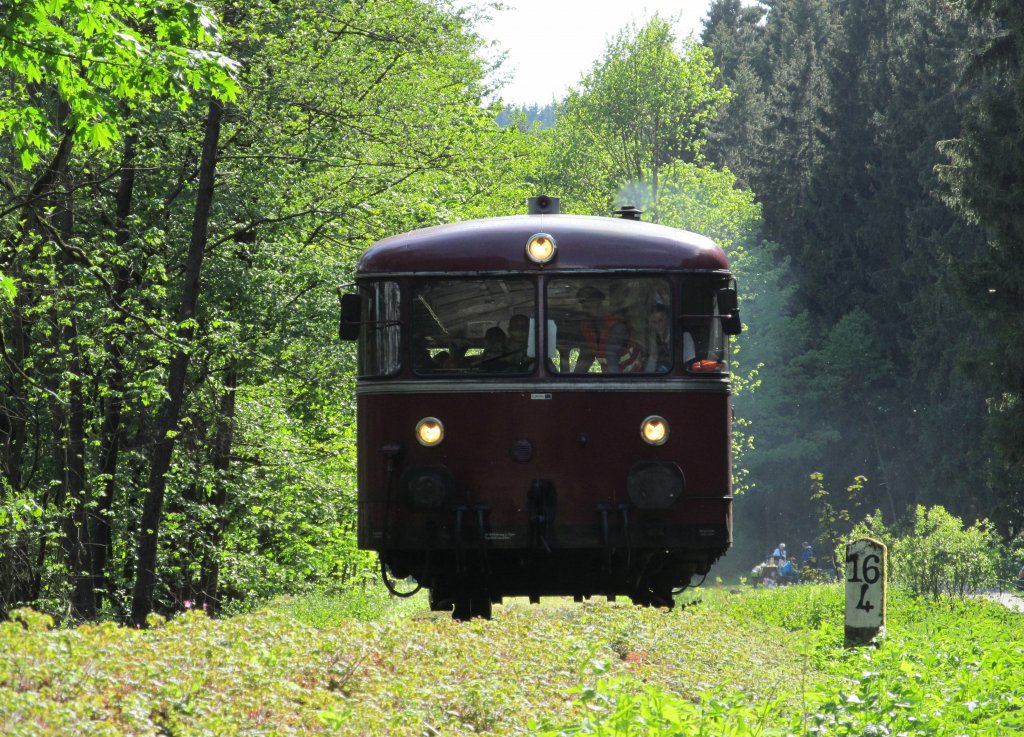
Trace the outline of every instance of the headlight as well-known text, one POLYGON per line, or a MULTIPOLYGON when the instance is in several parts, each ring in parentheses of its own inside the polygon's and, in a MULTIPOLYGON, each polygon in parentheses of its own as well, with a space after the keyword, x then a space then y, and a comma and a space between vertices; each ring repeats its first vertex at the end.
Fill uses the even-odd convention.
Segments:
POLYGON ((432 417, 427 417, 420 420, 416 427, 416 436, 418 441, 423 445, 429 447, 435 446, 441 443, 444 438, 444 428, 443 424, 439 419, 432 417))
POLYGON ((655 446, 662 445, 669 439, 669 423, 662 417, 654 415, 647 418, 643 421, 641 428, 641 435, 644 441, 655 446))
POLYGON ((532 236, 527 243, 526 251, 529 258, 533 261, 540 264, 546 263, 550 261, 554 258, 556 251, 556 246, 554 238, 550 235, 545 233, 539 233, 532 236))

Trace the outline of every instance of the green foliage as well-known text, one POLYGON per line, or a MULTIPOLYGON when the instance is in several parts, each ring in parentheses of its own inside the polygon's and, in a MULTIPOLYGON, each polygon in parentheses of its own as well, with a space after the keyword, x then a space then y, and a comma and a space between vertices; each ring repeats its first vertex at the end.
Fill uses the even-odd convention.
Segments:
POLYGON ((54 626, 54 621, 52 617, 46 614, 35 611, 29 608, 18 608, 10 611, 8 615, 10 622, 20 624, 25 630, 32 631, 46 631, 50 629, 54 626))
POLYGON ((1000 605, 981 601, 948 602, 938 605, 896 593, 889 598, 887 633, 882 647, 847 650, 834 662, 834 673, 844 676, 844 687, 830 695, 819 690, 809 700, 815 710, 809 722, 815 730, 844 735, 887 734, 953 735, 968 734, 993 736, 1018 731, 1024 717, 1012 693, 1021 686, 1014 663, 1022 643, 1019 627, 1020 615, 1000 605))
POLYGON ((271 733, 279 735, 356 734, 422 735, 426 726, 447 735, 528 734, 528 721, 542 716, 563 724, 585 713, 567 697, 580 682, 600 673, 607 678, 638 678, 667 692, 676 688, 682 671, 693 694, 721 690, 721 703, 737 704, 737 694, 762 705, 776 685, 760 678, 766 669, 787 679, 797 679, 784 639, 765 644, 763 628, 694 604, 673 613, 612 604, 588 605, 549 601, 537 608, 517 603, 498 608, 495 620, 455 623, 447 616, 422 611, 416 616, 381 621, 337 620, 290 600, 277 609, 216 621, 195 610, 146 631, 106 625, 42 631, 12 623, 0 625, 0 731, 12 737, 54 737, 88 730, 98 734, 153 733, 271 733), (319 620, 316 629, 290 615, 296 610, 319 620), (720 656, 723 646, 737 653, 726 660, 720 656))
MULTIPOLYGON (((856 308, 840 318, 829 330, 820 349, 811 352, 800 358, 800 367, 809 372, 816 366, 828 367, 822 379, 810 387, 810 398, 820 401, 840 402, 844 400, 845 389, 858 381, 862 381, 869 387, 868 392, 875 394, 887 384, 895 371, 877 335, 871 317, 861 309, 856 308)), ((855 401, 863 402, 866 396, 862 393, 855 401)), ((851 412, 855 407, 845 408, 851 412)))
MULTIPOLYGON (((139 530, 158 432, 175 443, 160 519, 154 604, 165 617, 191 602, 228 612, 247 611, 284 592, 299 594, 338 582, 362 581, 375 564, 355 543, 354 349, 336 339, 337 284, 348 282, 362 249, 384 235, 451 220, 521 211, 535 154, 527 134, 495 125, 495 110, 484 103, 486 69, 470 10, 419 0, 365 3, 299 0, 228 8, 219 26, 199 4, 89 5, 92 20, 104 25, 89 36, 116 57, 118 42, 152 53, 125 70, 121 95, 111 93, 97 63, 81 74, 81 100, 65 99, 77 116, 103 103, 90 121, 109 124, 124 135, 116 146, 41 144, 50 162, 46 171, 11 165, 0 200, 0 352, 0 612, 29 602, 63 621, 78 617, 123 618, 130 607, 139 530), (224 102, 209 221, 196 224, 197 171, 206 111, 164 104, 193 94, 202 79, 224 102), (197 312, 179 324, 188 244, 205 231, 197 312), (172 395, 183 400, 177 426, 161 429, 163 403, 172 395), (169 386, 170 366, 185 351, 189 367, 181 386, 169 386), (179 44, 171 91, 157 64, 179 44), (139 69, 154 86, 149 94, 134 87, 139 69), (215 46, 240 61, 237 70, 210 50, 215 46)), ((81 3, 16 4, 15 25, 0 26, 0 55, 10 32, 47 34, 49 26, 27 27, 21 9, 44 8, 38 23, 65 24, 67 44, 88 45, 74 24, 85 12, 81 3)), ((32 101, 5 97, 0 108, 28 115, 24 105, 42 103, 53 131, 58 78, 46 78, 32 101)), ((17 70, 5 69, 3 79, 15 87, 24 81, 17 70)))
POLYGON ((890 580, 893 585, 904 588, 915 596, 926 596, 935 599, 948 596, 963 598, 974 595, 994 585, 1000 577, 1000 565, 1007 557, 1002 543, 990 522, 982 519, 969 526, 940 506, 926 507, 917 505, 912 523, 888 525, 879 511, 861 517, 864 477, 856 477, 846 491, 846 499, 840 500, 826 488, 822 473, 811 474, 812 498, 819 512, 819 523, 823 533, 821 538, 836 552, 833 560, 836 574, 841 578, 845 545, 851 540, 870 537, 885 543, 888 549, 890 580))
POLYGON ((711 63, 710 51, 691 42, 679 43, 669 22, 657 16, 641 28, 627 27, 608 47, 603 58, 598 60, 560 107, 553 129, 545 137, 549 157, 540 184, 549 191, 558 191, 575 212, 606 214, 614 202, 634 204, 653 211, 655 221, 660 220, 661 172, 675 161, 701 161, 707 126, 728 94, 727 90, 713 86, 716 71, 711 63))
POLYGON ((834 554, 829 557, 836 576, 842 577, 841 567, 844 547, 856 525, 859 510, 862 504, 862 493, 867 479, 863 476, 856 476, 845 491, 846 498, 838 501, 825 485, 824 475, 819 472, 810 474, 811 488, 811 499, 817 509, 818 521, 821 531, 820 539, 834 554))
POLYGON ((712 239, 729 254, 731 267, 741 273, 748 272, 747 249, 755 238, 761 224, 759 207, 752 192, 739 188, 731 172, 680 160, 675 160, 665 165, 661 172, 659 211, 660 223, 705 235, 712 239))
POLYGON ((7 5, 0 28, 0 66, 7 88, 0 104, 0 132, 11 134, 23 168, 29 169, 50 149, 56 130, 64 127, 74 132, 74 137, 92 147, 106 148, 118 138, 125 122, 120 104, 138 104, 165 95, 183 107, 189 104, 195 91, 209 89, 224 99, 233 99, 239 90, 233 79, 238 64, 215 50, 219 34, 217 18, 207 6, 192 0, 157 1, 137 0, 131 3, 89 2, 82 0, 24 0, 7 5), (43 90, 51 89, 71 109, 66 120, 61 118, 43 90))
MULTIPOLYGON (((537 726, 541 735, 599 734, 604 735, 678 734, 783 735, 791 734, 882 735, 894 734, 953 737, 964 734, 997 736, 1018 731, 1024 720, 1016 695, 1023 684, 1016 662, 1023 642, 1019 626, 1020 614, 984 601, 955 601, 940 605, 896 592, 891 596, 886 638, 880 647, 845 649, 842 642, 843 592, 842 586, 796 586, 772 590, 747 590, 742 596, 709 594, 708 605, 726 610, 738 621, 757 620, 768 634, 778 627, 800 633, 800 643, 789 656, 806 664, 801 678, 781 684, 780 693, 798 693, 799 702, 795 709, 781 698, 762 700, 738 699, 734 690, 711 690, 699 694, 643 684, 623 677, 598 679, 576 689, 577 705, 584 715, 568 726, 554 727, 546 721, 537 726)), ((761 677, 779 682, 776 675, 765 669, 761 677)))
POLYGON ((1024 119, 1022 104, 1024 97, 1024 21, 1014 0, 972 0, 963 4, 976 21, 958 86, 969 101, 962 114, 962 126, 939 145, 945 158, 938 170, 948 189, 946 201, 969 220, 985 229, 985 246, 967 253, 953 274, 963 306, 975 316, 980 326, 972 337, 971 352, 963 357, 964 363, 986 384, 986 440, 996 451, 998 462, 992 465, 992 475, 1007 492, 1002 500, 1017 524, 1024 513, 1024 495, 1021 491, 1024 474, 1024 432, 1024 403, 1019 380, 1022 354, 1018 337, 1021 327, 1021 268, 1024 239, 1020 227, 1021 188, 1016 184, 1024 171, 1024 148, 1017 133, 1024 119))
POLYGON ((677 735, 700 737, 745 737, 749 735, 782 735, 786 732, 768 727, 763 723, 777 704, 771 701, 751 706, 740 697, 720 691, 703 694, 695 701, 654 686, 645 687, 630 679, 597 679, 594 685, 573 689, 572 693, 579 694, 577 704, 589 713, 579 725, 564 729, 547 729, 534 724, 536 737, 566 737, 579 734, 591 734, 603 737, 634 736, 641 737, 671 737, 677 735))
POLYGON ((13 303, 15 297, 17 292, 16 286, 12 278, 4 276, 3 271, 0 271, 0 299, 13 303))
POLYGON ((762 588, 745 590, 742 596, 732 596, 715 602, 716 606, 723 607, 737 618, 748 617, 767 626, 778 627, 790 632, 805 631, 815 632, 827 642, 831 642, 836 633, 841 634, 835 626, 843 621, 845 604, 841 585, 833 582, 828 584, 790 586, 773 589, 762 588))
POLYGON ((409 598, 398 598, 389 593, 377 575, 370 574, 362 584, 354 582, 343 589, 320 591, 297 597, 291 596, 275 599, 270 606, 276 611, 288 614, 304 623, 318 628, 342 626, 346 620, 375 621, 399 618, 423 610, 427 605, 426 591, 409 598))
POLYGON ((983 600, 947 600, 940 604, 894 591, 890 597, 886 637, 880 647, 847 650, 842 646, 842 586, 832 585, 760 590, 708 589, 671 613, 606 603, 577 605, 548 600, 538 607, 513 602, 496 608, 494 620, 461 623, 425 611, 391 619, 396 610, 382 610, 383 619, 339 618, 335 596, 281 600, 271 609, 217 621, 196 610, 141 630, 106 624, 55 630, 38 612, 21 611, 0 627, 0 731, 12 737, 56 737, 88 732, 103 735, 137 734, 414 735, 437 732, 448 735, 731 735, 898 734, 933 737, 1013 735, 1021 726, 1019 653, 1024 644, 1019 613, 983 600))
POLYGON ((537 105, 504 107, 496 117, 497 124, 503 128, 512 126, 524 133, 537 129, 541 130, 553 126, 555 121, 556 104, 552 103, 542 106, 537 105))
POLYGON ((927 508, 919 505, 916 509, 912 528, 903 536, 891 538, 887 542, 891 564, 891 578, 894 584, 906 587, 913 594, 937 599, 943 596, 963 597, 974 595, 992 585, 997 578, 999 565, 1002 555, 1002 545, 990 522, 982 519, 969 526, 940 506, 927 508))
MULTIPOLYGON (((818 515, 802 492, 808 473, 819 470, 832 479, 865 474, 864 503, 884 510, 890 522, 902 517, 918 503, 941 504, 963 517, 991 516, 999 526, 1020 520, 1013 501, 1021 487, 1012 459, 995 451, 1021 437, 1013 387, 1005 390, 1016 374, 1007 348, 1017 332, 1018 270, 1009 251, 1000 263, 973 260, 982 245, 981 232, 935 198, 942 187, 935 166, 946 162, 935 144, 960 134, 964 112, 986 131, 973 143, 961 142, 956 169, 965 174, 967 162, 1009 164, 1018 148, 1019 108, 1006 93, 1016 72, 1007 67, 997 72, 994 54, 984 58, 986 71, 953 93, 951 86, 974 42, 967 8, 979 13, 983 4, 951 4, 938 0, 840 4, 823 0, 780 0, 749 7, 735 0, 716 0, 709 8, 703 39, 732 94, 709 133, 708 156, 754 192, 762 208, 764 237, 774 243, 771 309, 758 313, 758 331, 744 336, 745 360, 759 369, 760 391, 737 402, 737 411, 751 420, 754 447, 745 460, 757 485, 750 499, 737 504, 737 526, 754 530, 761 548, 778 540, 812 537, 818 515), (985 116, 970 98, 981 92, 1002 115, 985 116), (1006 149, 994 156, 983 140, 1006 149), (995 321, 983 330, 978 320, 995 321)), ((1008 224, 1016 212, 1005 174, 989 179, 990 213, 1008 224)), ((992 27, 981 40, 995 49, 1003 35, 992 27)))
POLYGON ((10 611, 27 598, 24 594, 31 590, 33 569, 33 541, 45 537, 48 526, 45 511, 29 494, 17 493, 10 489, 5 479, 0 478, 0 531, 0 581, 4 581, 4 586, 0 591, 0 611, 10 611))

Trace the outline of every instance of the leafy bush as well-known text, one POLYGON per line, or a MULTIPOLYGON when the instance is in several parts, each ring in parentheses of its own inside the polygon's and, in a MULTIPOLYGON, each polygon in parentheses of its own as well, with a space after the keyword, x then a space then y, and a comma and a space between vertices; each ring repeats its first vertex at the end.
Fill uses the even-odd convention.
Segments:
POLYGON ((1002 546, 990 522, 982 519, 969 527, 941 506, 926 508, 919 505, 916 509, 912 528, 904 535, 899 535, 882 525, 878 514, 868 518, 854 533, 867 533, 886 542, 889 548, 890 580, 894 585, 904 587, 914 594, 936 599, 944 595, 963 597, 974 594, 991 585, 997 577, 1002 554, 1002 546))

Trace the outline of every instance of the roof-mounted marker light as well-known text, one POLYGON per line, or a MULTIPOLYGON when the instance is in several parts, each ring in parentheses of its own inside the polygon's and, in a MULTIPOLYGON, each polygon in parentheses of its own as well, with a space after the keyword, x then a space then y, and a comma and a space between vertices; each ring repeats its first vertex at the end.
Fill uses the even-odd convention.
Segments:
POLYGON ((546 233, 538 233, 530 237, 526 247, 526 252, 529 259, 539 264, 544 264, 552 261, 555 256, 557 248, 555 240, 552 236, 546 233))

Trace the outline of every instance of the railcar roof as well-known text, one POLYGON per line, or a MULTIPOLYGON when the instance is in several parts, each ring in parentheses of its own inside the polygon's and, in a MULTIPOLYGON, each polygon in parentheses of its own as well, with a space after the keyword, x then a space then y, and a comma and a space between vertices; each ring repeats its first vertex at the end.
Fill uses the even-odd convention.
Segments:
POLYGON ((694 233, 651 223, 607 217, 549 214, 487 218, 425 228, 386 238, 371 246, 361 257, 358 267, 359 275, 445 272, 567 270, 584 269, 676 269, 727 270, 728 263, 722 250, 710 239, 694 233), (541 267, 529 261, 524 252, 529 237, 540 232, 553 236, 557 244, 557 256, 551 264, 541 267))

